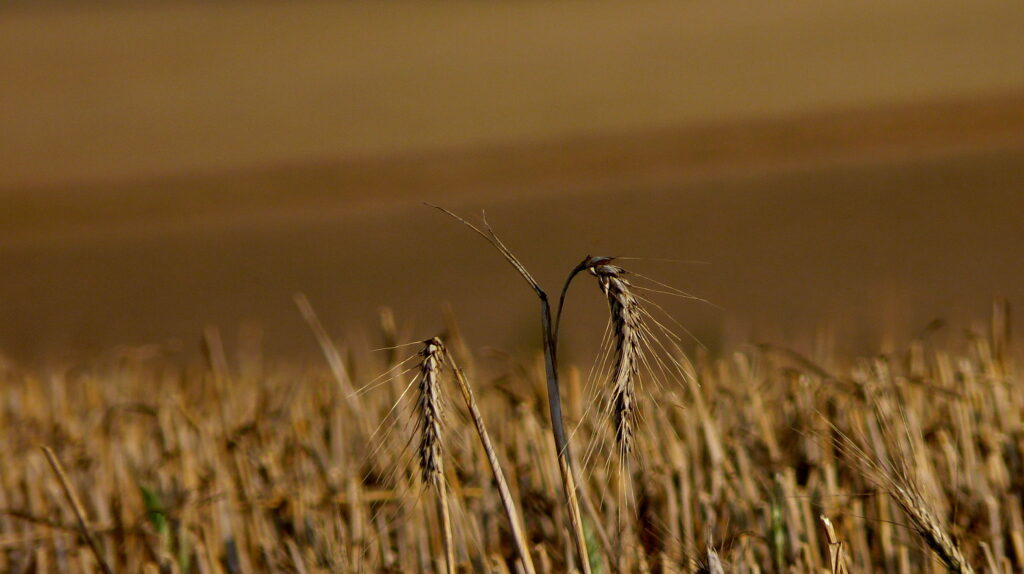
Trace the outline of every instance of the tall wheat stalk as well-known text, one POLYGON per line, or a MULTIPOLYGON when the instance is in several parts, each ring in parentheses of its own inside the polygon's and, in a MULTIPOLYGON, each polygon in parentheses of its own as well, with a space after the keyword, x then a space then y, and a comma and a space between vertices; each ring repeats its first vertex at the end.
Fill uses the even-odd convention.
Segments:
POLYGON ((584 574, 591 574, 590 558, 582 522, 579 490, 575 480, 575 470, 562 412, 558 374, 556 326, 552 321, 551 307, 547 294, 522 264, 484 221, 484 231, 448 210, 437 206, 430 205, 455 219, 468 227, 493 245, 527 282, 540 300, 541 312, 542 341, 544 352, 548 403, 553 435, 563 487, 569 513, 571 536, 573 540, 579 567, 584 574))
MULTIPOLYGON (((471 388, 462 370, 455 362, 450 353, 445 350, 446 357, 455 376, 456 382, 462 394, 486 454, 498 490, 499 496, 508 518, 512 535, 524 570, 526 574, 535 574, 535 569, 529 549, 529 545, 524 532, 515 503, 510 491, 495 450, 493 446, 471 388)), ((438 346, 440 341, 436 339, 438 346)))

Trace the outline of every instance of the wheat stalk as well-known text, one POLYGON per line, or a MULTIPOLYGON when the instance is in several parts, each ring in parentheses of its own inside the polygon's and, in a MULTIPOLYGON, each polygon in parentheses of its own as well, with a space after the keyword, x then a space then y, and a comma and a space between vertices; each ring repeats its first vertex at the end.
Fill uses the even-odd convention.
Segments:
POLYGON ((103 574, 112 574, 113 571, 104 559, 97 542, 91 532, 84 508, 62 465, 56 455, 50 447, 43 446, 42 449, 51 467, 56 475, 65 494, 67 500, 76 518, 80 533, 86 541, 103 574))
POLYGON ((488 241, 523 278, 539 298, 541 306, 542 341, 544 352, 549 413, 552 425, 552 433, 559 465, 559 470, 567 503, 572 538, 580 568, 583 574, 591 574, 590 557, 582 521, 579 488, 576 483, 576 473, 562 411, 558 373, 557 346, 558 318, 561 314, 565 293, 572 278, 581 268, 577 265, 563 289, 555 321, 552 320, 550 303, 546 292, 485 221, 484 226, 486 232, 446 209, 427 204, 457 220, 488 241))
POLYGON ((442 428, 443 414, 440 385, 440 372, 444 359, 444 348, 439 339, 433 338, 425 341, 420 354, 422 358, 417 389, 418 397, 416 405, 417 425, 420 435, 417 452, 421 478, 425 484, 434 489, 442 528, 442 535, 446 556, 446 566, 448 574, 455 574, 454 548, 450 513, 448 504, 447 487, 444 477, 443 468, 442 428))
POLYGON ((826 515, 822 514, 818 517, 824 525, 829 552, 830 574, 849 574, 848 568, 846 564, 845 551, 844 544, 838 537, 832 522, 826 515))
POLYGON ((502 503, 509 521, 511 531, 525 574, 532 574, 536 572, 529 550, 529 546, 521 524, 517 509, 498 459, 472 391, 461 368, 457 365, 449 352, 445 349, 445 355, 455 375, 456 382, 462 394, 488 459, 502 503))

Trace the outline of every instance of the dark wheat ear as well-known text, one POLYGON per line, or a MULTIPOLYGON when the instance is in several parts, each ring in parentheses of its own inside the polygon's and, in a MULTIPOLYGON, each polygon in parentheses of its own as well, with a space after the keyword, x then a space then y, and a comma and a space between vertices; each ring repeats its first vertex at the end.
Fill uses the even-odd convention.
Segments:
POLYGON ((598 265, 589 268, 589 272, 597 278, 599 286, 607 298, 611 317, 612 333, 615 348, 612 372, 610 405, 615 429, 615 438, 620 455, 624 459, 632 453, 637 414, 636 382, 639 372, 641 347, 642 313, 638 300, 634 295, 624 269, 611 263, 607 258, 600 258, 598 265))
POLYGON ((421 477, 425 484, 435 486, 443 480, 443 449, 441 439, 443 416, 439 383, 440 371, 444 359, 443 347, 437 338, 425 341, 420 354, 422 358, 417 391, 417 402, 416 406, 417 426, 420 436, 417 453, 421 477))
POLYGON ((597 278, 599 286, 607 299, 610 311, 611 331, 614 347, 609 400, 605 404, 614 426, 614 438, 618 451, 618 471, 617 492, 618 570, 627 572, 630 568, 627 550, 626 497, 626 485, 629 480, 629 458, 634 449, 634 435, 638 420, 636 387, 640 369, 643 326, 643 311, 637 298, 633 293, 624 269, 612 263, 612 259, 605 257, 588 257, 580 265, 597 278))
POLYGON ((444 346, 437 337, 425 341, 420 354, 422 358, 420 369, 416 409, 417 425, 420 435, 417 453, 421 477, 424 483, 436 492, 438 513, 441 523, 446 556, 446 573, 455 574, 454 548, 450 513, 448 504, 447 485, 444 478, 443 463, 442 428, 443 416, 442 399, 440 385, 440 373, 445 354, 444 346))

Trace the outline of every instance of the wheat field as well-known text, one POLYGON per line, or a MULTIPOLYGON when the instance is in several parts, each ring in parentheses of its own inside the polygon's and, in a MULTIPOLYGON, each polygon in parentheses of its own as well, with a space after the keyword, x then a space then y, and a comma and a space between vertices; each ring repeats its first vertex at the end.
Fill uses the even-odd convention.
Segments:
POLYGON ((382 313, 379 350, 332 340, 304 296, 296 300, 325 354, 324 366, 277 363, 255 351, 228 352, 215 328, 203 335, 203 362, 187 364, 168 359, 161 347, 123 348, 88 363, 23 367, 6 364, 0 373, 0 570, 11 572, 172 572, 176 573, 315 572, 1020 572, 1024 566, 1024 395, 1015 370, 1008 304, 996 300, 987 327, 938 345, 929 330, 902 349, 865 357, 837 356, 827 336, 807 355, 782 346, 750 344, 715 356, 696 347, 684 354, 670 323, 655 312, 658 289, 643 292, 605 259, 586 265, 608 297, 612 321, 597 365, 560 365, 560 402, 574 459, 567 472, 552 440, 544 356, 475 352, 452 318, 439 328, 440 338, 417 343, 395 328, 395 317, 382 313), (564 494, 578 494, 575 520, 564 494))
POLYGON ((0 6, 0 259, 0 500, 0 572, 77 574, 552 573, 1024 573, 1024 395, 1008 300, 1024 299, 1019 214, 1024 208, 1024 3, 902 3, 803 3, 551 2, 463 3, 188 2, 46 3, 0 6), (424 199, 467 213, 486 207, 530 261, 529 272, 486 224, 468 224, 490 247, 452 221, 425 216, 424 199), (589 249, 651 259, 585 257, 559 292, 540 287, 589 249))

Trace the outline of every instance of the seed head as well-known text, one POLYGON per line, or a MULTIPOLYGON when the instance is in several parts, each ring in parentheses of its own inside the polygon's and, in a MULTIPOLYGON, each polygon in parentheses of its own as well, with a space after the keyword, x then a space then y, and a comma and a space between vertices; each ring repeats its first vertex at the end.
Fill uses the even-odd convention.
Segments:
POLYGON ((598 279, 599 286, 608 300, 615 343, 614 365, 612 371, 612 392, 610 404, 614 421, 616 442, 623 457, 628 456, 633 448, 633 434, 637 417, 636 380, 638 375, 641 349, 642 314, 639 302, 632 292, 631 285, 625 277, 627 271, 611 262, 611 258, 595 257, 590 260, 596 264, 587 270, 598 279))
POLYGON ((424 346, 420 354, 422 358, 418 386, 417 414, 420 436, 418 455, 421 477, 425 483, 434 485, 441 481, 443 476, 441 435, 443 418, 439 380, 439 375, 444 359, 444 346, 437 337, 424 341, 424 346))

